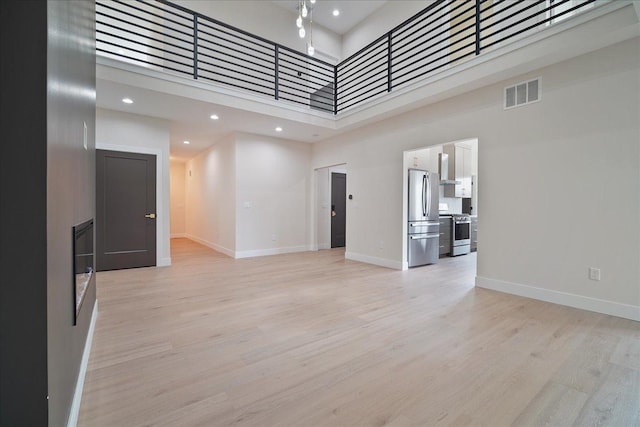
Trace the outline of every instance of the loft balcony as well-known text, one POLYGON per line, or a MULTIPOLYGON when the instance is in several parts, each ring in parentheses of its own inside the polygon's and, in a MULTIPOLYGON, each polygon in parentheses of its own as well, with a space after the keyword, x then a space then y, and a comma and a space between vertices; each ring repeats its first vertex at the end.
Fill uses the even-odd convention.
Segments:
POLYGON ((263 114, 277 115, 332 130, 345 130, 359 124, 455 95, 638 35, 638 7, 629 1, 561 0, 510 1, 506 0, 438 0, 338 64, 330 64, 165 0, 147 1, 98 0, 96 7, 96 47, 98 55, 98 78, 113 84, 124 84, 234 107, 263 114), (149 76, 165 83, 149 83, 149 76))

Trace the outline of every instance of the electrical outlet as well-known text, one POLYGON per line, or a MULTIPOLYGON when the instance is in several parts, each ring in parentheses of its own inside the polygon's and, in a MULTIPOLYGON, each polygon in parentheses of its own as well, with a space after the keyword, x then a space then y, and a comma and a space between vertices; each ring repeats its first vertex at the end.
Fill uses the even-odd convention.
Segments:
POLYGON ((276 241, 277 239, 277 234, 272 234, 271 239, 272 241, 276 241))
POLYGON ((601 280, 601 271, 599 268, 591 267, 589 269, 589 278, 590 280, 599 281, 601 280))
POLYGON ((380 240, 379 243, 379 249, 383 249, 384 247, 384 240, 380 240))

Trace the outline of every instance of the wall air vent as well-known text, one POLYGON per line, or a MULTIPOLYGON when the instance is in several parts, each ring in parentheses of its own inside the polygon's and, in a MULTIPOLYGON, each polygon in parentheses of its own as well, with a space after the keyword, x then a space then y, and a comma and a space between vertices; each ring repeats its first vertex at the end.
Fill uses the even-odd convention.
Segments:
POLYGON ((508 109, 536 102, 540 100, 540 78, 535 79, 523 82, 505 88, 504 95, 504 108, 508 109))

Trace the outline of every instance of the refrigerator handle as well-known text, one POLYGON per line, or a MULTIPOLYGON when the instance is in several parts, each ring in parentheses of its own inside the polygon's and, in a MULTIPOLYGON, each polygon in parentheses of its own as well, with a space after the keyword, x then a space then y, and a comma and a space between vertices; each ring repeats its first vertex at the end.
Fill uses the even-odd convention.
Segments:
POLYGON ((426 188, 426 175, 423 175, 422 186, 422 208, 423 216, 426 216, 426 202, 425 198, 426 188))
POLYGON ((430 184, 431 179, 426 175, 424 175, 428 178, 426 178, 426 182, 427 186, 425 190, 427 194, 427 199, 426 216, 429 217, 431 216, 430 208, 431 210, 431 196, 432 198, 431 189, 431 182, 430 184))

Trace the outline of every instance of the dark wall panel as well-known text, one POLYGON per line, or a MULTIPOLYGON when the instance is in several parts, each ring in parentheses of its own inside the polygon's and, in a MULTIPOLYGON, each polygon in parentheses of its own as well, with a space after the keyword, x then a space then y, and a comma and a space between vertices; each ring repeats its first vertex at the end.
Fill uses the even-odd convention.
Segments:
POLYGON ((95 286, 90 287, 75 327, 72 262, 72 226, 95 216, 95 6, 92 1, 3 0, 0 4, 0 126, 2 133, 0 149, 0 426, 62 426, 67 424, 95 299, 95 286), (84 122, 87 126, 87 148, 84 147, 84 122))
POLYGON ((95 217, 95 3, 90 1, 48 1, 48 80, 47 115, 48 121, 47 192, 48 288, 48 359, 49 425, 56 426, 66 425, 69 414, 95 299, 95 284, 89 286, 75 326, 74 319, 72 240, 72 226, 95 217), (84 147, 84 124, 87 128, 87 148, 84 147))
POLYGON ((2 137, 0 143, 0 415, 0 426, 47 426, 47 332, 46 183, 47 128, 46 123, 46 73, 47 5, 45 1, 4 0, 0 4, 0 126, 2 137))

